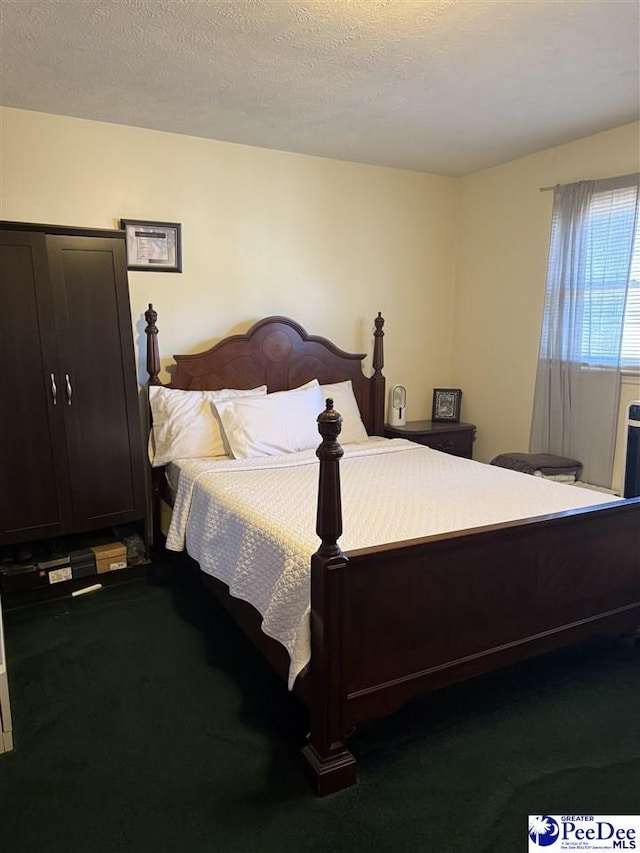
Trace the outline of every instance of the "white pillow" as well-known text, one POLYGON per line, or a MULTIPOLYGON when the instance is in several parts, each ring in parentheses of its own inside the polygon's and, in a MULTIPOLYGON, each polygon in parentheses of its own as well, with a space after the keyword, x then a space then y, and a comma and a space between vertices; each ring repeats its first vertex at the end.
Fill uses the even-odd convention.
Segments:
POLYGON ((317 425, 317 418, 324 408, 320 387, 316 381, 312 386, 289 391, 277 392, 265 396, 218 401, 214 404, 224 428, 225 436, 234 457, 243 459, 294 452, 318 446, 321 440, 317 425))
POLYGON ((149 447, 151 464, 157 467, 179 458, 214 457, 228 454, 219 425, 211 405, 215 401, 238 397, 266 396, 267 390, 266 386, 247 390, 225 389, 218 391, 187 391, 159 386, 149 386, 149 398, 153 421, 149 447))
POLYGON ((368 436, 366 429, 362 421, 359 408, 353 391, 351 379, 343 382, 320 386, 324 403, 328 397, 334 400, 333 407, 343 418, 342 428, 338 440, 342 445, 366 440, 368 436))

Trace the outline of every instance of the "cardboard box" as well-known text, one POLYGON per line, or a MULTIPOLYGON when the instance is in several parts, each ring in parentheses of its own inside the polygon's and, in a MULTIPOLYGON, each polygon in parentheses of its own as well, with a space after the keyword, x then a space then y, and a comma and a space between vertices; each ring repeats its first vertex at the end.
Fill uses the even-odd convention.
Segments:
POLYGON ((105 544, 93 546, 91 549, 95 556, 97 572, 99 574, 121 569, 127 567, 127 557, 126 546, 120 542, 113 542, 105 544))

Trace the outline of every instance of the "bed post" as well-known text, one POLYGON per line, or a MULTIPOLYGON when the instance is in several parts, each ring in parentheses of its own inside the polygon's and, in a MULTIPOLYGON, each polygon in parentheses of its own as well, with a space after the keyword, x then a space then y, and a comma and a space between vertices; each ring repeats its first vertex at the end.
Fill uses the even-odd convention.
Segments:
MULTIPOLYGON (((144 315, 146 323, 145 332, 147 336, 147 369, 148 377, 147 386, 156 386, 162 384, 158 377, 160 370, 160 363, 157 337, 158 329, 156 325, 157 313, 150 302, 148 309, 144 315)), ((151 544, 161 542, 160 505, 161 486, 162 478, 159 469, 151 468, 150 498, 151 506, 151 544)))
POLYGON ((372 434, 380 436, 384 434, 385 383, 385 378, 381 372, 384 365, 383 346, 384 333, 383 328, 385 322, 380 311, 374 321, 375 326, 373 359, 372 394, 371 400, 372 408, 371 418, 372 428, 372 434))
POLYGON ((356 761, 346 745, 347 735, 345 714, 346 706, 343 665, 344 657, 343 645, 344 621, 341 591, 343 572, 349 562, 337 542, 342 532, 342 520, 339 463, 343 450, 337 439, 341 429, 342 418, 333 408, 333 401, 328 398, 325 411, 318 416, 318 427, 323 440, 316 452, 320 462, 316 531, 322 542, 311 560, 311 730, 308 741, 302 751, 316 794, 322 796, 356 784, 356 761))
POLYGON ((147 336, 147 372, 149 376, 147 385, 158 385, 162 384, 158 377, 160 370, 160 363, 157 337, 158 333, 158 329, 156 325, 157 317, 157 312, 153 309, 153 305, 150 302, 148 309, 144 315, 146 323, 145 332, 147 336))

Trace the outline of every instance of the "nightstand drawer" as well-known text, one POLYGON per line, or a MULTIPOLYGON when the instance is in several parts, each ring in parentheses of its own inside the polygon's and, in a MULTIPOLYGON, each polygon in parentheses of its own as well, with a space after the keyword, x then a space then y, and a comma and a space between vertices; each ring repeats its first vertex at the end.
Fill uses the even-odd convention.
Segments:
POLYGON ((384 436, 390 438, 403 438, 439 451, 462 457, 472 458, 473 444, 476 428, 475 424, 461 422, 457 423, 435 422, 426 420, 409 422, 404 427, 385 425, 384 436))
POLYGON ((458 456, 471 458, 472 454, 473 436, 472 431, 467 431, 463 432, 442 432, 422 435, 412 440, 439 451, 458 456))

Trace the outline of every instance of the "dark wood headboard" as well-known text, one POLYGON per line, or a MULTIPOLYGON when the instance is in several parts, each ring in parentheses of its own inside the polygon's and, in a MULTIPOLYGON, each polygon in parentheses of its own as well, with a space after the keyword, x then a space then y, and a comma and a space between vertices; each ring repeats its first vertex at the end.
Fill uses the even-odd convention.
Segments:
MULTIPOLYGON (((174 356, 177 365, 174 377, 168 387, 189 390, 219 390, 225 388, 245 389, 265 385, 272 392, 293 389, 315 378, 322 384, 351 380, 363 421, 369 435, 382 435, 384 426, 385 380, 383 373, 383 319, 380 312, 374 321, 373 375, 367 378, 362 371, 363 354, 346 353, 326 338, 309 335, 303 327, 293 320, 282 316, 271 316, 257 322, 245 333, 226 338, 202 353, 174 356)), ((150 386, 162 384, 158 378, 160 364, 157 340, 157 313, 151 304, 145 313, 147 340, 147 368, 150 386)))

